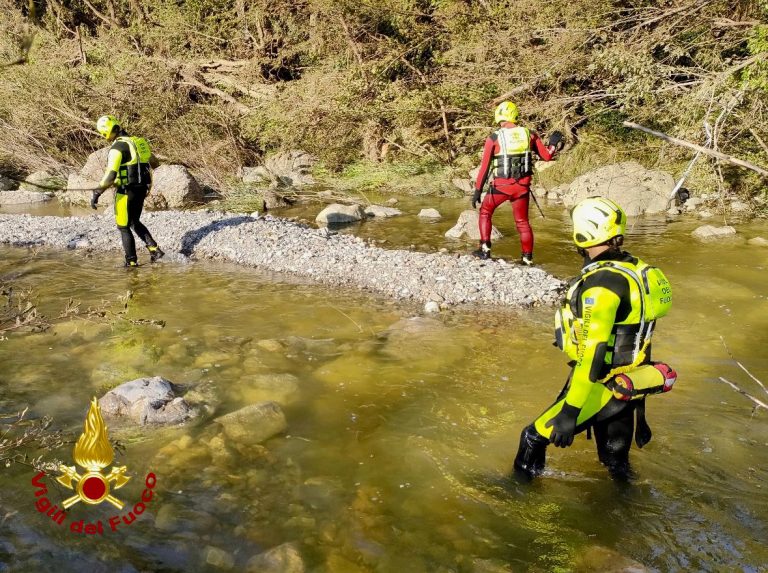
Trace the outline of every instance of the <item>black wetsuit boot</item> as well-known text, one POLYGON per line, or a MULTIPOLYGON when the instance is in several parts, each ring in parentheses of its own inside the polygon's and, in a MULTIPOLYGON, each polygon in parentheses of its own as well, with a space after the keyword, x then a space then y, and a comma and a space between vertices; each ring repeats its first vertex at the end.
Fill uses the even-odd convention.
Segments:
POLYGON ((596 422, 593 427, 598 456, 602 464, 606 466, 612 478, 617 481, 628 481, 633 477, 629 461, 629 456, 634 430, 634 404, 623 409, 616 415, 606 420, 596 422))
POLYGON ((546 456, 546 450, 549 440, 541 435, 536 431, 535 426, 532 424, 523 429, 521 434, 519 448, 514 463, 515 475, 521 478, 529 480, 543 472, 545 466, 546 456))

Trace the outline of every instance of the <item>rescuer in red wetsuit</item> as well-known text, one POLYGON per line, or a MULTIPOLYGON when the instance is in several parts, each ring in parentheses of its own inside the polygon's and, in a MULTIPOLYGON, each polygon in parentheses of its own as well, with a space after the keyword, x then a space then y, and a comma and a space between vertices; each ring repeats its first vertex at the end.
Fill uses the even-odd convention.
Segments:
POLYGON ((480 202, 481 192, 491 171, 493 172, 493 182, 481 205, 479 215, 480 247, 474 254, 483 259, 490 259, 491 244, 492 214, 497 207, 506 201, 511 201, 516 225, 520 237, 522 252, 522 264, 533 265, 533 234, 528 218, 531 178, 533 171, 532 149, 543 160, 550 161, 563 145, 563 135, 557 131, 552 133, 546 146, 536 133, 526 128, 517 126, 518 108, 514 103, 505 100, 495 110, 495 122, 501 126, 487 138, 485 142, 480 170, 477 177, 472 203, 473 209, 480 202))

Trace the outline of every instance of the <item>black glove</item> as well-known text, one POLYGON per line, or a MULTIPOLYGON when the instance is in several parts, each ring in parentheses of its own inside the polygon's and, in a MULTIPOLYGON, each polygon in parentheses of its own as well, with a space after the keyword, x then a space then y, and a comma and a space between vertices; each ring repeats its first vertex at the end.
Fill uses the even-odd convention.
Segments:
POLYGON ((92 193, 92 197, 90 203, 91 208, 95 210, 97 209, 97 204, 100 196, 99 192, 94 190, 92 193))
POLYGON ((547 147, 553 147, 558 150, 562 149, 564 145, 564 141, 562 132, 558 131, 554 131, 549 137, 547 147))
POLYGON ((474 209, 476 208, 478 203, 480 203, 481 194, 481 190, 476 189, 473 195, 471 203, 472 204, 472 208, 474 209))
POLYGON ((546 423, 544 427, 553 427, 549 441, 557 447, 569 447, 573 442, 576 426, 576 422, 581 409, 564 402, 561 411, 553 418, 546 423))

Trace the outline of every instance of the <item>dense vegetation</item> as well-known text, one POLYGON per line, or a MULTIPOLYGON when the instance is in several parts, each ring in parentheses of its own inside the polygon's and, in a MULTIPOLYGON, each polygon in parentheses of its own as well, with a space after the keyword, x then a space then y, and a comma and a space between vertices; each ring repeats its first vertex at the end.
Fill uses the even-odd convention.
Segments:
MULTIPOLYGON (((506 97, 520 104, 523 122, 541 132, 564 129, 573 145, 549 176, 551 181, 563 180, 596 165, 633 158, 680 173, 692 152, 620 126, 627 119, 702 145, 705 121, 713 132, 715 149, 761 165, 768 163, 768 0, 574 0, 534 3, 517 0, 225 0, 29 0, 0 0, 0 61, 18 63, 0 68, 0 166, 27 169, 82 163, 86 154, 101 144, 92 125, 102 113, 114 113, 151 140, 162 155, 184 163, 209 182, 223 186, 235 176, 238 166, 258 163, 260 157, 278 149, 303 148, 319 156, 329 173, 360 172, 360 164, 413 174, 431 170, 447 177, 472 165, 491 126, 493 105, 506 97)), ((765 183, 753 172, 701 160, 692 176, 693 185, 755 195, 765 183)))

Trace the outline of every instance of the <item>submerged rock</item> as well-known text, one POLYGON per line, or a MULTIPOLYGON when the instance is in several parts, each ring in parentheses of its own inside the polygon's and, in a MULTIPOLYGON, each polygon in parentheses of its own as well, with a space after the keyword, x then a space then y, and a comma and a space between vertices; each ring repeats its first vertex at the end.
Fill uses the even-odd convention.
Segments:
POLYGON ((178 424, 196 415, 196 413, 183 398, 176 396, 173 384, 159 376, 151 378, 141 378, 127 382, 110 391, 99 400, 99 404, 104 415, 122 418, 127 418, 141 425, 154 424, 167 425, 178 424))
MULTIPOLYGON (((479 215, 477 211, 471 209, 463 211, 460 215, 456 225, 446 232, 445 235, 448 238, 460 239, 466 235, 471 240, 480 240, 479 223, 479 215)), ((491 236, 491 240, 495 241, 503 237, 496 227, 492 225, 491 236)))
POLYGON ((439 211, 433 208, 424 208, 426 209, 421 209, 419 213, 418 212, 418 217, 422 218, 431 219, 438 219, 443 218, 439 211))
POLYGON ((581 554, 575 556, 573 562, 573 571, 576 573, 647 573, 650 571, 644 565, 613 550, 605 547, 595 545, 586 548, 582 550, 581 554))
POLYGON ((207 546, 204 550, 204 557, 205 563, 219 569, 228 570, 233 569, 235 561, 232 554, 219 548, 212 546, 207 546))
POLYGON ((708 225, 704 225, 699 227, 692 232, 692 237, 697 239, 706 241, 709 240, 714 240, 732 237, 736 236, 736 229, 730 226, 719 227, 708 225))
POLYGON ((370 205, 365 208, 365 213, 370 217, 386 218, 401 215, 402 213, 399 209, 377 205, 370 205))
POLYGON ((304 562, 298 549, 295 543, 285 543, 253 557, 246 563, 246 573, 304 573, 306 569, 304 562))
POLYGON ((241 378, 239 383, 240 393, 248 402, 266 401, 272 401, 284 406, 298 397, 298 378, 290 373, 269 373, 246 378, 241 378))
POLYGON ((222 416, 214 420, 222 426, 227 438, 241 444, 259 444, 280 433, 284 432, 287 427, 285 415, 279 405, 274 402, 259 402, 222 416))
POLYGON ((344 205, 335 203, 328 206, 319 213, 316 218, 317 222, 326 224, 355 222, 365 219, 367 216, 363 208, 359 205, 344 205))

